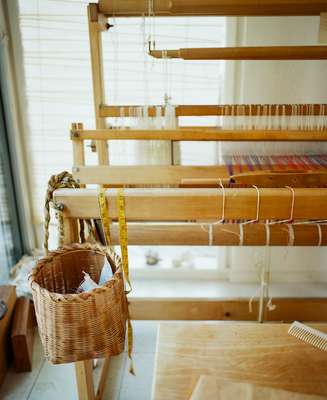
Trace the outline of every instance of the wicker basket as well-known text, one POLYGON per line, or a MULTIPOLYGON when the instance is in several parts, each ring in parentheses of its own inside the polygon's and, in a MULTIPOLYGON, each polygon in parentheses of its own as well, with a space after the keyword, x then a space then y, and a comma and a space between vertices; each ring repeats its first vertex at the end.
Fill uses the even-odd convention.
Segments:
POLYGON ((30 276, 30 280, 40 335, 46 356, 50 362, 57 364, 110 356, 119 354, 124 350, 125 340, 126 322, 128 315, 128 308, 120 259, 117 255, 98 245, 84 244, 73 244, 58 249, 39 261, 30 276), (108 259, 113 271, 113 277, 103 286, 88 292, 77 294, 75 293, 83 278, 83 271, 89 273, 92 279, 98 282, 102 267, 104 263, 104 256, 108 259))

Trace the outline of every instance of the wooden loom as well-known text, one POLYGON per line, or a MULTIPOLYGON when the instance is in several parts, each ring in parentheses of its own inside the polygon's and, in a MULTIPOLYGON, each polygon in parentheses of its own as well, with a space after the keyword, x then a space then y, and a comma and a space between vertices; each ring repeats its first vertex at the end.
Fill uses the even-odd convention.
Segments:
MULTIPOLYGON (((166 131, 146 131, 106 129, 105 117, 119 117, 123 107, 125 117, 129 115, 131 106, 110 106, 105 104, 104 94, 101 34, 109 28, 107 17, 138 16, 146 14, 147 0, 134 0, 129 2, 100 0, 99 4, 89 4, 88 14, 96 124, 96 130, 85 130, 81 124, 73 125, 71 136, 73 142, 74 160, 73 173, 82 186, 92 183, 114 187, 125 186, 126 212, 130 244, 247 245, 288 245, 290 240, 288 228, 281 224, 269 226, 269 244, 267 240, 267 227, 263 220, 289 220, 292 203, 292 193, 285 184, 296 187, 293 192, 294 206, 291 217, 297 220, 327 220, 326 200, 327 196, 325 168, 320 171, 302 171, 296 179, 299 184, 294 184, 294 171, 289 171, 289 177, 285 176, 281 187, 277 187, 279 176, 275 185, 261 184, 260 193, 260 209, 258 210, 258 191, 251 187, 227 187, 223 191, 218 188, 210 188, 217 176, 231 183, 226 166, 202 167, 169 166, 145 167, 115 167, 109 165, 107 140, 136 139, 162 140, 275 141, 327 141, 327 131, 322 130, 310 131, 232 130, 189 128, 166 131), (95 140, 99 166, 85 166, 85 140, 95 140), (259 223, 243 225, 244 239, 240 244, 239 224, 213 224, 222 217, 223 202, 225 220, 250 220, 259 219, 259 223), (211 244, 208 232, 211 225, 212 239, 211 244), (201 228, 208 223, 208 231, 201 228), (152 186, 161 186, 159 190, 152 186)), ((159 0, 154 2, 154 14, 158 16, 191 15, 317 15, 327 11, 327 2, 323 0, 262 0, 259 8, 255 0, 209 0, 203 1, 159 0)), ((132 319, 193 319, 256 320, 255 313, 249 313, 247 300, 177 299, 130 299, 132 319)), ((64 205, 65 242, 78 242, 77 218, 98 218, 97 189, 58 189, 54 194, 55 201, 64 205)), ((327 308, 327 301, 323 299, 288 299, 275 299, 278 311, 272 312, 265 311, 265 320, 301 320, 324 321, 327 308)), ((92 360, 75 363, 79 399, 102 399, 109 360, 105 361, 98 389, 95 394, 92 372, 92 360)), ((314 222, 294 225, 294 245, 327 245, 327 227, 314 222)), ((234 105, 206 105, 202 106, 184 105, 176 108, 176 116, 233 115, 234 105)), ((118 243, 117 226, 117 209, 115 205, 116 188, 106 192, 111 205, 113 242, 118 243)), ((320 104, 301 108, 301 115, 319 115, 321 110, 320 104)), ((283 107, 272 105, 276 113, 289 115, 292 110, 291 104, 283 107)), ((239 112, 248 115, 257 105, 244 105, 239 112)), ((263 178, 266 182, 272 179, 272 170, 263 178)), ((237 175, 234 179, 242 185, 244 177, 237 175)), ((156 112, 154 107, 149 115, 156 112)), ((247 179, 254 175, 246 174, 247 179)), ((258 304, 253 307, 258 311, 258 304)))

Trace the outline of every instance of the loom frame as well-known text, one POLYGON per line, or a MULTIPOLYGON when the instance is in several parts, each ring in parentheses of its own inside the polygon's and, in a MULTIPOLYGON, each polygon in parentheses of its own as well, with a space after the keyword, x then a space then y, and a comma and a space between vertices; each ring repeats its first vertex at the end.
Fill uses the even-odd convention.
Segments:
MULTIPOLYGON (((257 1, 251 0, 207 0, 200 3, 196 0, 175 0, 171 2, 167 0, 156 0, 154 10, 157 16, 200 15, 217 15, 230 16, 253 15, 319 15, 327 10, 326 0, 263 0, 261 5, 257 8, 257 1), (172 3, 176 8, 166 6, 172 3), (176 7, 179 3, 183 8, 176 7)), ((200 299, 186 299, 176 298, 162 299, 150 298, 144 299, 130 298, 132 319, 145 319, 232 320, 256 320, 256 313, 249 314, 247 300, 233 299, 214 300, 206 298, 200 299)), ((120 117, 121 107, 106 105, 105 101, 102 50, 102 33, 111 28, 106 19, 114 14, 108 1, 100 0, 99 5, 90 3, 88 7, 88 20, 93 87, 94 107, 96 122, 95 138, 99 166, 109 166, 108 148, 105 141, 98 136, 100 130, 106 130, 105 117, 120 117)), ((78 242, 78 219, 87 216, 97 217, 96 192, 89 192, 85 189, 56 190, 53 198, 63 204, 64 238, 65 243, 78 242)), ((278 313, 264 316, 269 320, 301 320, 324 321, 327 310, 327 298, 284 298, 275 300, 278 313)), ((79 400, 102 400, 109 364, 109 359, 105 359, 98 387, 95 388, 93 377, 93 359, 75 363, 76 380, 79 400)), ((327 202, 327 189, 318 189, 314 197, 311 189, 299 189, 297 200, 301 199, 304 208, 297 203, 296 216, 309 216, 302 210, 308 210, 306 204, 310 201, 317 218, 327 218, 323 205, 327 202)), ((233 115, 234 107, 229 105, 222 106, 210 105, 199 106, 186 105, 177 107, 176 116, 208 115, 233 115)), ((285 189, 274 190, 270 189, 264 191, 266 198, 273 195, 273 199, 280 201, 278 209, 269 215, 269 205, 263 206, 261 217, 279 216, 286 219, 289 214, 290 193, 285 189)), ((223 197, 215 190, 199 189, 201 204, 198 216, 203 216, 202 210, 207 210, 206 217, 216 220, 217 201, 223 197)), ((145 0, 134 0, 130 2, 115 2, 122 8, 114 10, 115 17, 144 15, 145 0), (126 4, 135 6, 134 10, 126 9, 126 4)), ((256 194, 250 189, 237 189, 236 203, 240 206, 245 199, 248 203, 247 210, 242 216, 252 218, 255 212, 256 194)), ((79 137, 74 137, 74 168, 85 167, 85 158, 83 142, 79 137)), ((189 213, 186 219, 193 215, 191 210, 200 206, 197 198, 188 196, 186 189, 178 189, 182 202, 189 202, 189 213)), ((176 234, 185 228, 185 215, 177 214, 174 218, 179 221, 176 234)), ((204 241, 204 237, 189 231, 187 243, 204 241)), ((135 235, 135 242, 139 243, 146 242, 146 234, 151 235, 142 222, 144 236, 135 235)), ((248 226, 252 233, 264 241, 263 233, 259 234, 252 229, 263 229, 262 224, 257 227, 248 226)), ((144 195, 148 189, 139 189, 148 203, 159 198, 144 195)), ((316 227, 306 226, 307 231, 302 240, 306 241, 316 227)), ((285 104, 285 110, 277 109, 277 113, 289 115, 292 107, 285 104)), ((277 226, 271 229, 277 232, 276 244, 282 237, 281 227, 277 226)), ((132 197, 127 193, 127 219, 131 212, 130 204, 132 197)), ((259 312, 262 305, 254 301, 254 310, 259 312)), ((244 105, 244 114, 249 115, 251 107, 244 105)), ((129 106, 123 106, 125 117, 129 112, 129 106)), ((118 235, 115 222, 113 226, 114 237, 118 235)), ((317 104, 314 108, 314 115, 318 115, 319 109, 317 104)), ((107 195, 112 198, 115 192, 113 188, 107 195)), ((237 133, 234 140, 241 140, 241 134, 237 133)), ((75 130, 83 131, 82 125, 77 125, 75 130)), ((115 133, 105 132, 104 138, 115 133)), ((327 132, 320 133, 325 141, 327 132)), ((163 224, 156 224, 157 229, 162 229, 163 224)), ((134 231, 140 229, 140 225, 134 225, 134 231)), ((316 136, 312 135, 310 140, 318 140, 316 136)), ((173 229, 173 225, 168 223, 168 229, 173 229)), ((197 132, 191 132, 192 140, 197 132)), ((200 228, 198 223, 192 230, 200 228)), ((149 114, 156 112, 152 107, 149 114)), ((263 140, 263 131, 260 138, 255 140, 263 140)), ((220 131, 217 137, 223 139, 220 131)), ((166 206, 166 199, 160 203, 166 206)), ((322 242, 326 245, 326 235, 322 242)), ((151 214, 145 215, 147 221, 151 214)), ((286 140, 295 140, 294 136, 286 140)), ((161 218, 156 214, 156 221, 161 218)), ((170 132, 172 136, 177 132, 170 132)), ((178 212, 183 211, 180 206, 178 212)))

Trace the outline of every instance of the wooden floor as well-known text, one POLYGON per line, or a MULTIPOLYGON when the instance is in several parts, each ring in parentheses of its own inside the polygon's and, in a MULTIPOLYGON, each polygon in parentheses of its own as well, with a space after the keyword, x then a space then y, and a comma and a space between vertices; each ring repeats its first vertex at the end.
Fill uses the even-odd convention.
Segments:
MULTIPOLYGON (((151 386, 153 373, 157 323, 150 321, 136 321, 133 323, 134 331, 134 360, 136 376, 130 375, 128 371, 129 363, 126 353, 112 359, 109 373, 108 382, 104 399, 117 400, 150 400, 151 396, 151 386)), ((0 390, 0 399, 3 400, 72 400, 77 399, 75 388, 75 378, 73 364, 58 365, 54 366, 45 361, 42 354, 41 344, 37 335, 35 336, 35 347, 33 365, 33 371, 29 373, 23 373, 17 374, 12 371, 10 371, 3 385, 0 390)), ((95 376, 100 370, 99 365, 95 370, 95 376)))

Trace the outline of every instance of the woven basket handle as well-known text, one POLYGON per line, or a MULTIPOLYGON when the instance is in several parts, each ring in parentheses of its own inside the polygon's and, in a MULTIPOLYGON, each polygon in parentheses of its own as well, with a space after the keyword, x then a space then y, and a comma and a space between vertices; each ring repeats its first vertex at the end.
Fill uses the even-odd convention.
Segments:
MULTIPOLYGON (((63 212, 64 206, 53 201, 53 193, 56 189, 63 188, 80 188, 79 184, 75 181, 72 175, 68 171, 64 171, 57 175, 52 175, 49 180, 45 198, 44 217, 44 245, 45 253, 48 254, 49 230, 51 216, 50 209, 51 205, 56 211, 56 216, 58 220, 59 247, 64 244, 64 233, 63 212)), ((79 223, 80 231, 79 229, 80 240, 82 243, 85 241, 84 226, 84 220, 79 219, 79 223)))

